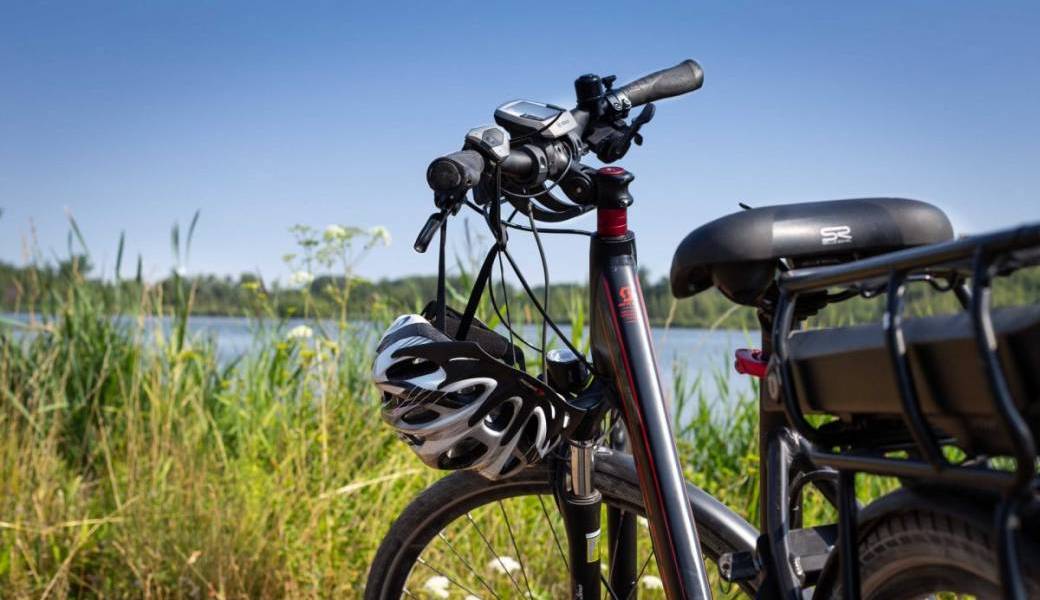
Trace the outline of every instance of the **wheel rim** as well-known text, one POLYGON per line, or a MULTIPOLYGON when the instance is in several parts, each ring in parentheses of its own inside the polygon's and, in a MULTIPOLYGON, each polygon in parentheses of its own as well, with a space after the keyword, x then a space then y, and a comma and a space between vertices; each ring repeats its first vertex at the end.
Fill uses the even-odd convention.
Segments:
MULTIPOLYGON (((462 489, 443 506, 429 508, 398 551, 385 579, 384 598, 549 598, 570 597, 569 582, 566 560, 567 539, 548 481, 520 480, 462 489)), ((611 506, 638 515, 636 568, 638 596, 646 598, 664 597, 652 551, 648 528, 640 505, 626 498, 629 492, 613 495, 604 490, 604 508, 600 554, 602 570, 601 597, 607 599, 619 597, 608 587, 610 560, 616 553, 606 546, 606 507, 611 506)), ((714 561, 707 566, 718 598, 745 597, 736 586, 720 585, 714 561)))

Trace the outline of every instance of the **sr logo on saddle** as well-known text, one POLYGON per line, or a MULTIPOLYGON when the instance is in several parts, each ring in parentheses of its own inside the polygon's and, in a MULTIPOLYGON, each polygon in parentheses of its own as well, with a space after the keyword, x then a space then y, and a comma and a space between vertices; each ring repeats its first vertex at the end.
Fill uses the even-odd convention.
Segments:
POLYGON ((833 226, 821 228, 820 231, 822 245, 835 245, 853 242, 850 226, 833 226))

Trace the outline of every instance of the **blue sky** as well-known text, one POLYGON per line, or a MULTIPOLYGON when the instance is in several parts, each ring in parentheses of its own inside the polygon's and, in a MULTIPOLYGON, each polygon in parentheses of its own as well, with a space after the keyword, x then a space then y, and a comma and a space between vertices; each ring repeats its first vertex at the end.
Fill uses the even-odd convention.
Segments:
MULTIPOLYGON (((645 143, 622 162, 636 174, 631 225, 640 237, 640 260, 656 275, 666 274, 674 247, 689 230, 744 203, 758 205, 872 195, 903 195, 933 202, 947 210, 959 232, 970 233, 1040 218, 1040 2, 869 2, 567 3, 225 3, 163 2, 3 3, 0 17, 0 260, 20 262, 32 229, 46 253, 65 254, 67 210, 77 218, 97 262, 111 269, 120 230, 126 232, 128 254, 142 254, 147 276, 158 279, 172 266, 168 229, 202 209, 188 271, 238 274, 247 270, 285 279, 281 255, 292 250, 291 224, 385 225, 395 237, 391 247, 371 253, 360 272, 374 278, 435 271, 435 255, 414 255, 410 242, 432 208, 423 173, 431 158, 458 148, 467 129, 490 122, 495 105, 519 97, 572 105, 572 79, 585 72, 616 73, 623 82, 688 57, 700 61, 707 76, 702 91, 661 103, 645 143)), ((552 276, 560 281, 584 278, 585 241, 576 239, 550 243, 552 276)), ((526 267, 537 265, 529 242, 514 236, 526 267)))

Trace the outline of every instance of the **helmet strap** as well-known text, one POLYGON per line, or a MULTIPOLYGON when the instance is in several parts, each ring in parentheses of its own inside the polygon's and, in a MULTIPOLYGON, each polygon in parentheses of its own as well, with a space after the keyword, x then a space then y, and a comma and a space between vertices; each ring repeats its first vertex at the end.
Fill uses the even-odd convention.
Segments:
POLYGON ((440 229, 438 273, 436 299, 436 316, 434 326, 442 332, 446 333, 446 325, 447 321, 446 316, 446 253, 447 219, 443 219, 441 223, 440 229))
POLYGON ((485 287, 490 278, 492 269, 499 251, 499 247, 495 244, 488 253, 484 261, 472 288, 464 313, 458 327, 456 337, 459 340, 465 340, 474 318, 485 287))
POLYGON ((460 340, 465 340, 474 318, 485 287, 490 279, 494 263, 500 252, 506 247, 507 235, 501 219, 501 171, 500 166, 496 166, 494 173, 494 179, 495 183, 494 196, 491 200, 489 219, 489 224, 496 241, 489 251, 484 261, 472 288, 464 313, 459 325, 456 338, 460 340))

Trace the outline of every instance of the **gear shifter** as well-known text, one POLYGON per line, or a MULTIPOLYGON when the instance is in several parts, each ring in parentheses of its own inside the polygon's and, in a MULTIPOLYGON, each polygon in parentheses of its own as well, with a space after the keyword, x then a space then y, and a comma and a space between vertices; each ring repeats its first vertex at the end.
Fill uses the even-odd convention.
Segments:
POLYGON ((642 144, 643 139, 639 131, 646 124, 651 121, 655 113, 655 106, 649 102, 629 125, 625 125, 623 121, 620 121, 610 128, 607 133, 598 139, 590 136, 589 140, 595 151, 596 155, 602 162, 610 163, 620 159, 627 153, 634 141, 638 145, 642 144))

